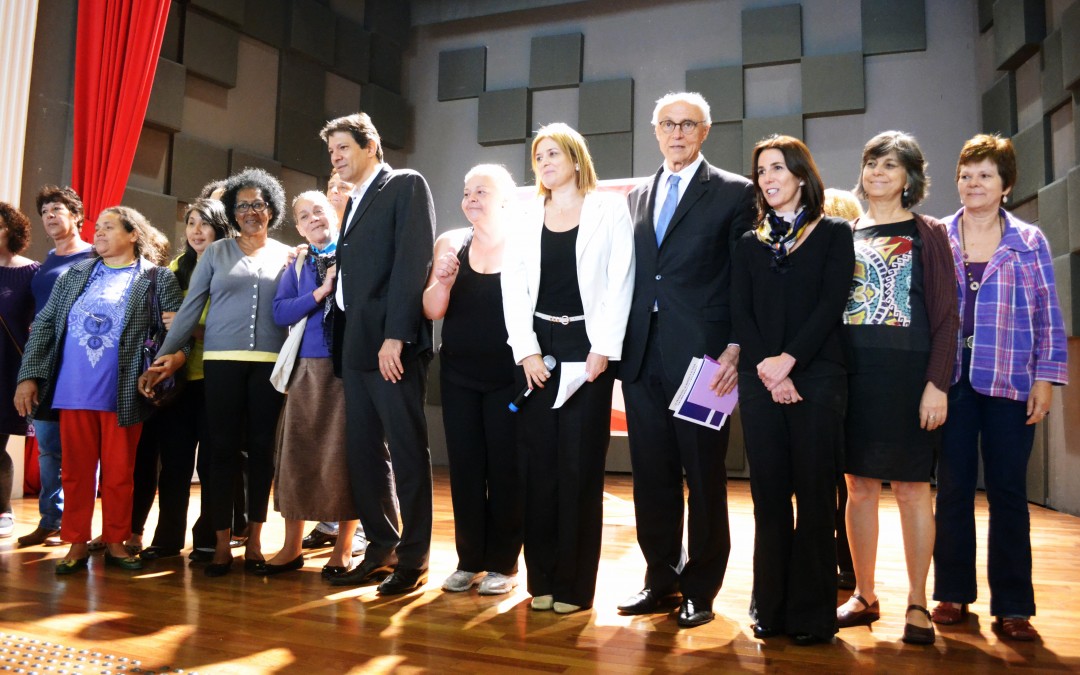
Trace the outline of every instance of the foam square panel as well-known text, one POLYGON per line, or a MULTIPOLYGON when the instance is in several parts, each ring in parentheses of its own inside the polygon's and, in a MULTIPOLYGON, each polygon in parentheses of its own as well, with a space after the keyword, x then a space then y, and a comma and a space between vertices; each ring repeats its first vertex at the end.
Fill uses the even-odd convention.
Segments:
POLYGON ((365 83, 370 80, 370 68, 371 34, 364 30, 361 24, 339 17, 336 21, 336 36, 334 66, 338 73, 354 82, 365 83))
POLYGON ((531 42, 529 88, 537 90, 565 87, 576 87, 582 81, 583 47, 584 36, 580 33, 534 37, 531 42))
POLYGON ((486 146, 521 142, 529 138, 531 122, 531 98, 527 88, 512 89, 484 92, 479 96, 478 134, 477 139, 479 144, 486 146))
POLYGON ((188 7, 184 35, 184 65, 190 73, 197 75, 222 86, 233 88, 236 84, 239 35, 235 30, 188 7))
POLYGON ((190 135, 181 133, 173 137, 170 187, 169 194, 182 201, 188 202, 197 197, 205 184, 213 180, 226 178, 229 174, 228 150, 190 135))
POLYGON ((1008 71, 996 81, 990 87, 981 97, 982 120, 982 131, 986 133, 997 133, 1009 137, 1015 135, 1018 129, 1016 86, 1015 72, 1008 71))
POLYGON ((700 93, 710 105, 710 113, 713 123, 740 121, 744 115, 744 76, 742 66, 726 66, 691 70, 686 72, 686 90, 700 93))
POLYGON ((867 55, 885 54, 927 50, 925 0, 861 0, 861 8, 863 53, 867 55))
POLYGON ((1046 237, 1053 255, 1059 255, 1070 251, 1070 237, 1069 226, 1067 178, 1063 178, 1042 188, 1038 192, 1038 201, 1039 225, 1046 237))
POLYGON ((582 135, 609 134, 633 131, 633 100, 634 84, 631 78, 591 82, 583 82, 579 88, 579 105, 578 130, 582 135))
MULTIPOLYGON (((361 89, 361 111, 368 113, 379 132, 384 147, 391 149, 403 149, 406 144, 411 116, 405 98, 375 84, 368 84, 361 89)), ((322 153, 326 152, 325 146, 319 145, 322 153)))
POLYGON ((742 41, 743 65, 748 66, 787 63, 798 61, 802 56, 802 39, 801 6, 796 4, 754 9, 743 9, 742 14, 742 41))
POLYGON ((288 16, 289 5, 287 0, 246 0, 244 20, 240 27, 244 33, 256 39, 278 48, 284 48, 286 41, 286 32, 289 21, 288 16))
POLYGON ((487 48, 482 46, 462 49, 441 51, 439 55, 438 88, 438 101, 447 101, 478 97, 486 88, 486 64, 487 48))
POLYGON ((861 113, 865 112, 866 106, 864 68, 862 52, 844 54, 803 57, 801 73, 802 77, 802 111, 805 116, 822 116, 861 113))
POLYGON ((1010 198, 1011 203, 1021 203, 1036 196, 1041 188, 1046 185, 1051 174, 1049 158, 1048 137, 1045 118, 1018 132, 1012 139, 1016 153, 1018 178, 1010 198))
POLYGON ((158 62, 153 85, 146 112, 145 123, 156 128, 172 132, 181 131, 182 125, 184 99, 186 84, 186 67, 173 61, 161 58, 158 62))
POLYGON ((1045 5, 1043 0, 997 0, 994 4, 994 64, 998 70, 1014 70, 1031 56, 1038 52, 1042 41, 1046 36, 1046 26, 1045 5))
POLYGON ((709 163, 719 168, 738 174, 743 173, 743 122, 716 123, 715 120, 702 147, 702 152, 709 163))
POLYGON ((758 141, 773 134, 783 134, 802 139, 804 134, 802 116, 797 114, 774 117, 762 118, 749 118, 742 121, 742 149, 741 174, 748 175, 752 174, 751 155, 754 147, 758 141))
POLYGON ((633 176, 633 132, 590 135, 585 136, 598 178, 602 180, 621 178, 628 178, 633 176))
POLYGON ((288 24, 288 44, 289 48, 307 56, 324 65, 333 65, 335 55, 335 16, 329 7, 315 0, 291 0, 291 18, 288 24))

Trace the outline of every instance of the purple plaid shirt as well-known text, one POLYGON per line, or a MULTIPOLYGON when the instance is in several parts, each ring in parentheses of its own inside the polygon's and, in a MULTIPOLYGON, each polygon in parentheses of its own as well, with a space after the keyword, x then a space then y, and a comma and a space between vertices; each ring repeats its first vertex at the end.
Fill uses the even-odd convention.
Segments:
MULTIPOLYGON (((1067 384, 1065 327, 1056 291, 1051 254, 1047 241, 1039 228, 1012 217, 1008 212, 1001 210, 1005 223, 1004 234, 998 247, 989 260, 976 299, 974 326, 974 342, 969 376, 973 389, 986 395, 1026 401, 1035 380, 1067 384)), ((963 207, 947 221, 958 288, 959 312, 963 317, 966 282, 958 226, 963 212, 963 207)), ((952 383, 960 380, 962 342, 958 333, 956 367, 952 383)))

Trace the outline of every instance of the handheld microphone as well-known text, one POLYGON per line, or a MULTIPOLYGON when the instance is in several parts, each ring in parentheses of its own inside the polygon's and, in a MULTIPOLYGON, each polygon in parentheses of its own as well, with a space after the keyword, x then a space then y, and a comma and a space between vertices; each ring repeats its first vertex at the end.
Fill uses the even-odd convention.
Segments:
MULTIPOLYGON (((526 386, 514 399, 508 406, 509 410, 514 413, 518 412, 534 390, 526 386)), ((557 361, 552 355, 544 355, 543 361, 546 368, 551 372, 557 365, 557 361)))

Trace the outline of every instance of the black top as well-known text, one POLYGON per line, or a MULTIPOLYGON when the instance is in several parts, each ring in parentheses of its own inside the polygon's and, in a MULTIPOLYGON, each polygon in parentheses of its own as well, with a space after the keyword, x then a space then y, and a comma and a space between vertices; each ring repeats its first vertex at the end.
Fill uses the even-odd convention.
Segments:
POLYGON ((451 292, 442 330, 442 344, 440 348, 442 375, 459 385, 484 390, 494 389, 511 384, 514 378, 514 362, 505 325, 501 294, 501 273, 485 274, 474 271, 469 262, 472 238, 471 231, 458 254, 460 263, 458 275, 451 292))
POLYGON ((579 286, 576 263, 576 241, 579 229, 577 226, 565 232, 553 232, 545 226, 542 231, 540 267, 541 271, 536 306, 536 311, 555 316, 579 316, 584 314, 579 286))
POLYGON ((756 367, 763 359, 786 352, 797 360, 790 375, 799 393, 807 400, 817 399, 824 404, 842 405, 832 388, 816 379, 846 375, 841 317, 848 295, 854 261, 852 231, 847 221, 826 217, 821 220, 797 249, 792 252, 782 273, 773 267, 771 254, 751 230, 741 237, 735 248, 732 271, 732 317, 734 334, 741 347, 739 363, 740 397, 768 395, 757 375, 756 367))

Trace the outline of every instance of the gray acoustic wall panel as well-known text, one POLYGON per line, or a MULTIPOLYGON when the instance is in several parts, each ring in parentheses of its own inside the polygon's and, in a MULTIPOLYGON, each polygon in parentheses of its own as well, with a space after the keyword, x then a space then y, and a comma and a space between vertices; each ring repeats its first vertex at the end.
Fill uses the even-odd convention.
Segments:
POLYGON ((633 176, 633 132, 627 132, 585 136, 598 178, 602 180, 621 178, 629 178, 633 176))
POLYGON ((926 13, 925 0, 861 0, 861 10, 863 54, 871 55, 918 51, 925 51, 927 43, 926 30, 926 13))
POLYGON ((802 57, 802 34, 801 5, 795 4, 782 6, 754 9, 743 9, 742 14, 742 42, 743 64, 748 66, 796 62, 802 57))
POLYGON ((135 209, 147 218, 153 226, 158 229, 169 238, 173 255, 178 252, 177 239, 177 205, 178 201, 175 197, 157 192, 134 188, 129 186, 125 188, 121 204, 135 209))
POLYGON ((335 15, 326 5, 315 0, 291 0, 291 10, 288 28, 288 47, 325 65, 333 65, 335 55, 335 15))
POLYGON ((241 29, 247 35, 278 48, 283 48, 286 43, 287 26, 289 22, 288 13, 289 8, 288 0, 246 0, 244 20, 241 29))
POLYGON ((205 184, 211 181, 228 177, 228 150, 183 133, 173 136, 170 190, 170 194, 180 200, 187 202, 197 197, 205 184))
POLYGON ((529 137, 531 122, 531 97, 528 89, 523 88, 483 92, 479 97, 478 128, 477 140, 479 144, 486 146, 521 142, 529 137))
POLYGON ((1044 233, 1049 243, 1051 251, 1055 256, 1070 251, 1069 243, 1070 235, 1069 228, 1067 179, 1063 178, 1044 187, 1038 191, 1039 226, 1044 233))
POLYGON ((191 6, 197 7, 206 12, 214 15, 224 20, 234 24, 240 24, 244 21, 245 15, 245 0, 189 0, 191 6))
POLYGON ((181 38, 184 13, 184 6, 174 0, 170 5, 165 31, 159 56, 169 60, 179 62, 181 58, 181 38))
POLYGON ((730 66, 690 70, 686 72, 686 90, 700 93, 710 105, 710 113, 713 123, 740 121, 744 115, 744 75, 742 66, 730 66))
MULTIPOLYGON (((1060 30, 1054 32, 1047 36, 1042 45, 1042 66, 1041 79, 1043 111, 1048 114, 1070 101, 1070 94, 1063 84, 1063 53, 1062 34, 1060 30)), ((1080 43, 1072 46, 1072 51, 1080 51, 1080 43)))
MULTIPOLYGON (((232 148, 228 151, 229 161, 229 175, 234 174, 245 168, 250 167, 263 169, 273 175, 278 176, 281 172, 282 164, 270 157, 254 154, 241 149, 232 148)), ((309 140, 314 144, 322 149, 324 156, 328 157, 320 139, 316 136, 309 140)), ((329 161, 327 157, 323 171, 329 171, 329 161)))
POLYGON ((1049 160, 1048 135, 1045 121, 1041 120, 1014 135, 1012 139, 1016 152, 1018 177, 1010 201, 1014 203, 1021 203, 1037 195, 1038 191, 1046 184, 1051 173, 1049 160))
MULTIPOLYGON (((368 113, 379 132, 384 147, 391 149, 402 149, 406 146, 411 116, 406 99, 401 96, 375 84, 368 84, 361 89, 361 111, 368 113)), ((325 155, 327 150, 320 143, 320 150, 325 155)))
POLYGON ((481 46, 468 48, 453 50, 444 50, 439 53, 438 94, 438 101, 447 101, 478 97, 486 88, 486 65, 487 47, 481 46))
POLYGON ((715 120, 708 135, 702 146, 702 152, 711 164, 735 173, 740 173, 743 165, 742 122, 715 123, 715 120))
POLYGON ((995 0, 977 0, 977 19, 979 31, 984 32, 990 28, 993 24, 993 5, 995 0))
POLYGON ((583 52, 584 36, 580 33, 535 37, 531 41, 529 87, 536 90, 578 86, 582 80, 583 52))
POLYGON ((299 55, 283 52, 280 59, 278 106, 279 110, 285 108, 296 110, 308 116, 321 116, 325 111, 325 69, 316 63, 299 55))
POLYGON ((1072 253, 1054 257, 1054 269, 1055 283, 1068 337, 1080 337, 1080 254, 1072 253))
POLYGON ((186 84, 186 67, 173 61, 161 58, 158 63, 145 117, 145 124, 160 129, 173 132, 180 131, 182 127, 184 100, 186 84))
MULTIPOLYGON (((1067 175, 1068 208, 1069 228, 1069 246, 1068 251, 1074 253, 1080 253, 1080 165, 1069 171, 1067 175)), ((1066 251, 1055 251, 1056 255, 1066 251)))
MULTIPOLYGON (((1080 89, 1080 36, 1080 2, 1074 2, 1062 13, 1060 28, 1062 36, 1062 76, 1064 87, 1074 89, 1080 89)), ((1074 115, 1074 124, 1078 121, 1074 115)), ((1080 140, 1080 132, 1076 136, 1080 140)))
POLYGON ((752 171, 751 160, 751 154, 756 143, 764 138, 773 134, 789 135, 801 140, 804 136, 803 119, 800 114, 765 118, 751 118, 743 120, 742 127, 742 149, 741 174, 750 175, 752 171))
POLYGON ((1007 137, 1015 135, 1018 129, 1016 86, 1014 71, 1008 71, 993 84, 987 91, 982 94, 981 102, 982 118, 982 131, 986 133, 997 133, 1007 137))
POLYGON ((284 167, 317 176, 326 174, 329 170, 329 160, 325 144, 319 139, 318 134, 325 122, 325 118, 321 113, 313 115, 296 109, 279 106, 277 124, 275 134, 275 158, 284 167))
POLYGON ((189 7, 187 11, 184 35, 184 64, 189 72, 226 87, 231 88, 236 85, 238 45, 239 35, 235 30, 215 20, 198 13, 189 7))
POLYGON ((369 77, 370 82, 398 94, 402 93, 402 79, 403 57, 402 47, 385 35, 374 32, 371 36, 370 66, 369 77))
POLYGON ((370 77, 371 34, 364 30, 361 24, 338 17, 336 24, 335 59, 335 70, 343 76, 356 82, 367 83, 370 77))
POLYGON ((633 102, 634 84, 632 78, 626 78, 582 83, 579 88, 579 113, 577 130, 584 135, 607 134, 633 131, 633 102))
POLYGON ((1038 51, 1042 41, 1046 35, 1046 8, 1043 0, 997 0, 994 4, 994 66, 1000 70, 1013 70, 1038 51))
POLYGON ((399 0, 365 0, 364 7, 364 26, 370 32, 380 34, 392 40, 401 48, 408 46, 410 27, 410 3, 399 0))
POLYGON ((866 110, 864 67, 862 52, 844 54, 803 57, 801 70, 802 84, 802 111, 805 116, 820 116, 862 113, 866 110))

